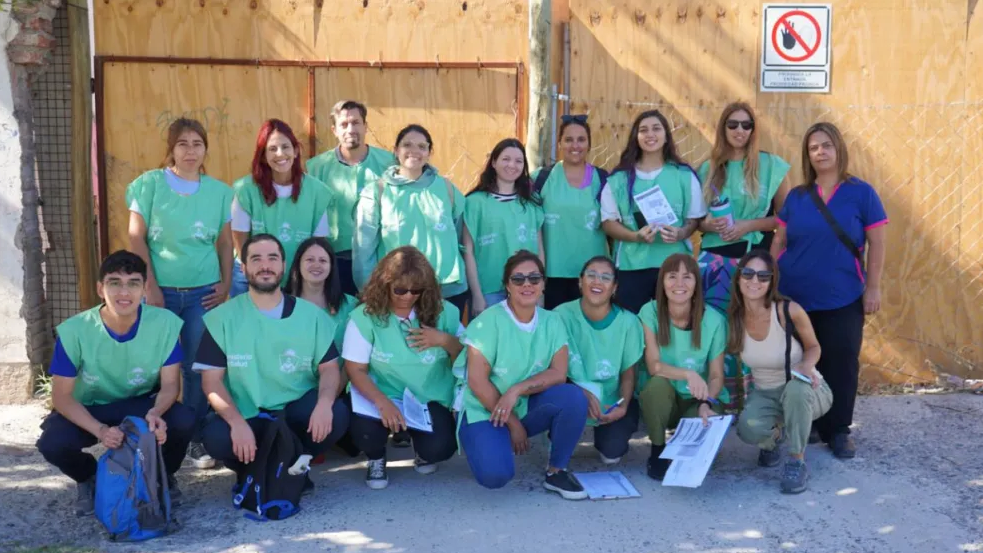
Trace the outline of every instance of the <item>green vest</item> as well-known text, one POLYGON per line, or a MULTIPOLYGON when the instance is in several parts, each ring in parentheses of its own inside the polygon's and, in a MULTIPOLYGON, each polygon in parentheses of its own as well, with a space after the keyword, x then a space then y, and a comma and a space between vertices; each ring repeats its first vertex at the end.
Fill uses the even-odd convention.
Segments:
MULTIPOLYGON (((635 196, 658 185, 661 189, 676 215, 677 221, 674 226, 681 227, 685 225, 688 209, 694 200, 691 196, 692 173, 688 168, 666 163, 656 178, 651 180, 636 178, 632 192, 635 196)), ((654 268, 660 268, 665 259, 676 253, 687 253, 689 249, 685 241, 668 244, 662 241, 661 235, 657 235, 654 243, 615 241, 615 258, 619 269, 630 271, 654 268)), ((621 224, 633 232, 639 230, 633 212, 638 210, 634 200, 629 201, 627 171, 619 171, 609 178, 607 184, 616 202, 621 219, 621 224)))
POLYGON ((310 391, 317 388, 319 379, 318 366, 335 339, 335 324, 322 309, 302 299, 297 299, 293 312, 286 319, 274 319, 260 312, 256 307, 249 294, 242 294, 208 312, 204 317, 205 326, 227 358, 225 383, 240 414, 247 419, 255 417, 262 409, 272 411, 280 410, 310 391))
MULTIPOLYGON (((692 332, 672 326, 670 330, 670 345, 658 347, 661 361, 674 367, 696 371, 709 385, 709 362, 725 352, 727 336, 727 322, 723 315, 712 308, 706 306, 701 325, 701 342, 699 350, 692 347, 691 338, 692 332)), ((658 321, 656 313, 656 300, 651 300, 640 309, 639 317, 643 325, 655 334, 658 335, 658 321)), ((688 399, 692 397, 685 380, 669 380, 680 397, 688 399)), ((641 370, 639 374, 638 391, 642 389, 649 379, 648 370, 641 370)), ((728 390, 724 387, 717 398, 723 404, 729 403, 730 397, 728 390)))
MULTIPOLYGON (((510 387, 531 377, 549 368, 555 354, 567 345, 567 336, 562 320, 555 313, 536 307, 538 322, 532 333, 522 330, 506 306, 507 302, 502 302, 487 309, 470 323, 465 334, 465 344, 479 351, 491 367, 490 381, 500 393, 505 393, 510 387)), ((468 386, 464 393, 464 408, 469 424, 489 420, 490 415, 468 386)), ((528 397, 522 395, 515 405, 514 412, 521 420, 528 412, 528 397)))
POLYGON ((337 148, 325 152, 309 160, 306 165, 308 173, 325 184, 334 195, 336 202, 334 208, 328 211, 329 241, 336 252, 350 251, 352 247, 355 208, 360 194, 366 183, 375 183, 387 168, 395 164, 396 160, 391 152, 369 145, 367 156, 360 162, 354 165, 349 165, 341 161, 337 148))
POLYGON ((192 195, 178 194, 168 185, 164 170, 156 169, 145 173, 128 185, 126 192, 127 207, 136 204, 147 225, 146 239, 152 267, 158 284, 163 287, 189 288, 217 283, 221 280, 220 263, 215 244, 224 226, 228 221, 231 208, 232 192, 228 185, 206 175, 201 175, 199 189, 192 195))
POLYGON ((339 352, 343 351, 343 341, 350 315, 358 303, 356 298, 348 294, 344 294, 337 313, 333 315, 324 310, 330 320, 336 325, 336 331, 334 339, 334 344, 339 352))
MULTIPOLYGON (((395 315, 390 313, 384 322, 365 313, 365 307, 362 303, 351 313, 350 320, 358 329, 363 338, 373 346, 368 366, 370 375, 375 381, 380 391, 390 399, 402 399, 404 390, 408 388, 421 403, 435 401, 448 408, 452 406, 455 380, 452 370, 453 361, 442 347, 435 347, 419 352, 409 348, 406 339, 409 328, 420 328, 419 318, 404 323, 395 315)), ((436 326, 437 330, 453 335, 458 334, 460 311, 453 305, 445 301, 436 326)))
MULTIPOLYGON (((334 208, 334 197, 324 184, 309 175, 304 175, 298 199, 295 203, 291 197, 279 198, 271 205, 267 205, 258 187, 250 176, 243 177, 234 184, 235 197, 241 207, 251 218, 251 234, 268 233, 279 239, 285 251, 285 262, 287 268, 291 267, 298 247, 305 239, 311 237, 322 217, 328 211, 334 208)), ((285 270, 281 286, 285 285, 289 276, 289 270, 285 270)))
MULTIPOLYGON (((570 357, 568 379, 597 395, 602 409, 606 409, 619 400, 620 374, 636 365, 642 359, 644 350, 644 336, 639 317, 620 308, 611 325, 602 330, 594 329, 584 315, 579 299, 556 306, 555 311, 564 323, 569 339, 570 357)), ((596 419, 589 419, 587 423, 593 426, 597 424, 596 419)))
POLYGON ((57 334, 68 357, 78 370, 72 397, 83 405, 102 405, 151 393, 159 384, 159 373, 178 341, 184 321, 166 309, 145 305, 140 306, 139 325, 135 337, 125 342, 119 342, 109 334, 100 315, 101 305, 79 313, 57 326, 57 334))
MULTIPOLYGON (((726 165, 726 177, 724 186, 719 196, 728 198, 733 210, 734 220, 746 220, 766 217, 778 190, 790 167, 786 161, 775 155, 760 151, 758 170, 759 189, 757 198, 750 196, 746 189, 744 174, 746 160, 728 161, 726 165)), ((701 240, 701 248, 710 248, 735 243, 724 241, 718 233, 703 233, 701 240)), ((737 241, 746 240, 751 247, 763 240, 763 233, 756 231, 740 237, 737 241)), ((709 172, 709 161, 705 161, 700 167, 698 172, 701 182, 706 182, 709 172)))
POLYGON ((523 202, 517 199, 503 203, 490 194, 483 192, 475 192, 467 196, 464 217, 465 224, 472 237, 480 285, 482 293, 486 294, 503 291, 502 274, 506 262, 515 252, 524 249, 538 254, 539 232, 543 225, 544 217, 543 208, 531 202, 523 202))
MULTIPOLYGON (((561 161, 553 167, 542 189, 545 223, 543 229, 547 276, 558 278, 578 278, 585 262, 595 256, 608 254, 608 240, 601 227, 599 196, 601 185, 598 170, 594 169, 591 186, 581 189, 576 188, 568 184, 561 161)), ((532 177, 534 182, 541 168, 532 177)))

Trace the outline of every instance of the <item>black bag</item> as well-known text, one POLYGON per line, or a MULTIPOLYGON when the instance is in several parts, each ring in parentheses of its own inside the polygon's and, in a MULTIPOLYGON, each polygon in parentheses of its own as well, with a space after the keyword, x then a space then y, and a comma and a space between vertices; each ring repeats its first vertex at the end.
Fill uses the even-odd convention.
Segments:
POLYGON ((817 208, 843 245, 845 245, 863 267, 864 261, 862 254, 835 219, 825 203, 818 193, 816 185, 808 185, 807 189, 810 197, 817 208))
POLYGON ((233 503, 236 508, 246 510, 245 517, 255 520, 282 520, 299 512, 301 496, 309 474, 289 475, 288 470, 303 453, 303 446, 299 439, 286 424, 284 415, 280 412, 275 414, 262 413, 258 416, 264 420, 262 435, 258 441, 256 455, 253 461, 245 466, 238 474, 233 503))

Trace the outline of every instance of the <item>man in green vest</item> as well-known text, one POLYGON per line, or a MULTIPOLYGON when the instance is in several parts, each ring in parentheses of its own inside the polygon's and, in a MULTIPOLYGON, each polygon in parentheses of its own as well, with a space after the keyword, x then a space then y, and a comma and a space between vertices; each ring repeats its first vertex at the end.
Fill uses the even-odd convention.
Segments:
POLYGON ((243 244, 240 260, 250 290, 207 313, 204 318, 205 330, 193 367, 202 373, 203 389, 214 411, 203 430, 203 442, 208 454, 238 473, 256 457, 257 434, 263 424, 260 414, 282 412, 288 425, 304 445, 304 455, 290 470, 304 471, 312 458, 322 453, 348 431, 349 410, 343 401, 336 401, 340 388, 339 354, 334 344, 336 326, 324 310, 311 303, 282 292, 279 286, 285 269, 284 250, 279 241, 270 234, 254 234, 243 244))
POLYGON ((307 173, 324 183, 336 196, 336 207, 328 211, 329 240, 337 256, 337 264, 343 292, 356 297, 358 292, 352 277, 352 244, 355 208, 361 191, 367 183, 375 183, 386 169, 396 163, 394 153, 365 144, 367 128, 367 107, 355 100, 344 100, 335 104, 331 111, 332 131, 338 141, 338 146, 307 161, 307 173))
POLYGON ((161 445, 172 501, 181 495, 174 477, 185 456, 195 424, 194 410, 176 401, 180 392, 182 353, 179 337, 183 321, 168 310, 143 304, 148 266, 138 255, 126 251, 117 251, 106 258, 101 265, 97 291, 104 303, 69 318, 57 327, 58 336, 51 363, 53 412, 43 421, 37 447, 45 459, 77 483, 76 516, 93 514, 97 464, 93 456, 81 450, 99 442, 108 448, 121 447, 124 437, 118 426, 127 416, 143 417, 161 445))

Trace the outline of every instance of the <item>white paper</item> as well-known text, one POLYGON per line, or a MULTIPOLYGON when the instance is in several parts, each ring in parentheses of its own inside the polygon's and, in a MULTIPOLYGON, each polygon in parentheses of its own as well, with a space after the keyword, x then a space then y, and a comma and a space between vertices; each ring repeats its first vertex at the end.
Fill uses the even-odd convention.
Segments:
POLYGON ((643 216, 650 225, 674 225, 678 220, 676 215, 663 192, 659 186, 654 187, 638 194, 634 196, 635 202, 643 216))
MULTIPOLYGON (((667 444, 661 458, 674 458, 663 480, 663 486, 675 486, 695 488, 702 484, 733 421, 733 415, 712 416, 706 429, 702 429, 702 418, 687 418, 681 420, 676 432, 683 431, 674 447, 683 451, 675 453, 681 455, 675 458, 667 456, 671 444, 667 444), (695 455, 688 457, 681 456, 690 452, 695 448, 695 455), (694 428, 692 424, 697 424, 700 428, 694 428)), ((674 435, 672 442, 678 438, 674 435)))
POLYGON ((575 473, 573 474, 583 487, 591 500, 611 499, 640 497, 640 493, 620 471, 608 472, 575 473))
MULTIPOLYGON (((432 424, 427 406, 419 402, 409 389, 404 389, 403 400, 395 399, 391 400, 403 416, 408 427, 427 432, 433 432, 432 424)), ((381 415, 375 405, 361 394, 353 384, 350 389, 353 412, 370 418, 381 419, 381 415)))
POLYGON ((697 457, 701 448, 713 426, 704 427, 701 418, 686 418, 681 419, 674 433, 668 442, 660 457, 664 459, 691 459, 697 457))

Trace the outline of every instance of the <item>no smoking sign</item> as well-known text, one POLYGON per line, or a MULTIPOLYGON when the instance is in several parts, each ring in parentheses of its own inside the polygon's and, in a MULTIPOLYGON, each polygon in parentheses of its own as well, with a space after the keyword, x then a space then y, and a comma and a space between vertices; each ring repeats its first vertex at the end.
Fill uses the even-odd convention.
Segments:
POLYGON ((763 26, 761 72, 761 92, 829 92, 830 78, 830 33, 832 14, 831 5, 789 5, 765 4, 763 10, 763 26))

